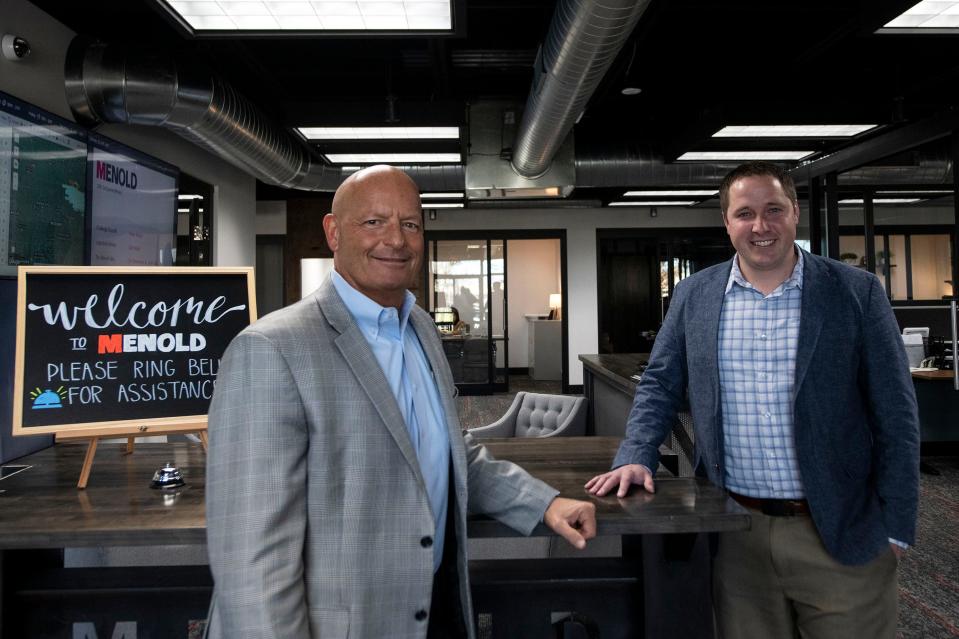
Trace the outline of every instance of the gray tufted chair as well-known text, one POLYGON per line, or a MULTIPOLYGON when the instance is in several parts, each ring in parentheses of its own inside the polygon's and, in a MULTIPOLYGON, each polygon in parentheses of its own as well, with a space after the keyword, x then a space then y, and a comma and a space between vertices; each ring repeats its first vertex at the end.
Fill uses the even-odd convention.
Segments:
POLYGON ((586 399, 582 397, 519 392, 507 412, 497 421, 489 425, 470 429, 469 433, 478 438, 501 437, 534 437, 579 436, 585 435, 586 419, 586 399))

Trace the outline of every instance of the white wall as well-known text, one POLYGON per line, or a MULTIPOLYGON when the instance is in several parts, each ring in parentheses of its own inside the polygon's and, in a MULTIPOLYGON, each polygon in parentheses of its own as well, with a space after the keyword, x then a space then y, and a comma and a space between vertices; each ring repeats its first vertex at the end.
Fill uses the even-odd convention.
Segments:
MULTIPOLYGON (((247 174, 168 131, 156 128, 121 125, 106 125, 99 128, 98 132, 178 167, 182 171, 214 186, 214 235, 212 244, 214 264, 226 266, 251 266, 255 264, 255 179, 247 174)), ((0 90, 68 119, 73 119, 66 101, 64 83, 64 66, 66 51, 74 33, 26 0, 0 0, 0 33, 13 33, 30 41, 32 51, 29 57, 14 63, 0 57, 0 90)))
MULTIPOLYGON (((576 386, 583 383, 582 366, 578 358, 580 354, 598 353, 597 271, 596 230, 606 228, 639 228, 658 227, 683 228, 716 227, 722 225, 719 209, 674 209, 658 207, 658 217, 651 219, 647 208, 603 209, 493 209, 438 210, 436 220, 426 220, 427 230, 465 230, 488 229, 500 230, 565 229, 567 234, 567 265, 568 291, 564 291, 564 309, 568 322, 569 348, 569 383, 576 386)), ((510 340, 512 352, 514 340, 510 340)))
POLYGON ((507 240, 507 279, 509 343, 509 368, 528 368, 528 323, 524 315, 534 313, 545 314, 549 312, 548 300, 551 293, 560 292, 561 271, 560 266, 560 241, 556 239, 538 240, 507 240))

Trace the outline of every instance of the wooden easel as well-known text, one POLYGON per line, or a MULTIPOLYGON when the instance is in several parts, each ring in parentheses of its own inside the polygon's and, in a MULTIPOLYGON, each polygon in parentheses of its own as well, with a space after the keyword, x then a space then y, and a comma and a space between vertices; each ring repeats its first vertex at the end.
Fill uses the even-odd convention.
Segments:
POLYGON ((66 433, 59 433, 56 437, 57 441, 88 441, 86 453, 77 486, 81 490, 86 488, 100 438, 110 438, 127 437, 127 444, 123 454, 128 455, 134 452, 134 442, 137 437, 179 434, 197 434, 205 453, 207 451, 208 443, 206 424, 167 428, 156 428, 138 427, 137 432, 131 433, 128 428, 121 431, 105 429, 101 432, 93 433, 87 432, 73 436, 66 433))

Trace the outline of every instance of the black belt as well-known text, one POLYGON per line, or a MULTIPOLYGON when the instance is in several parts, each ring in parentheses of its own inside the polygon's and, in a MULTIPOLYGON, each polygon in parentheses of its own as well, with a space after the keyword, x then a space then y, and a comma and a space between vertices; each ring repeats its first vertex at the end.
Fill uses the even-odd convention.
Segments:
POLYGON ((780 517, 789 517, 794 516, 809 515, 810 512, 807 500, 803 499, 772 499, 758 498, 742 495, 729 491, 729 495, 736 501, 745 507, 760 511, 767 516, 780 517))

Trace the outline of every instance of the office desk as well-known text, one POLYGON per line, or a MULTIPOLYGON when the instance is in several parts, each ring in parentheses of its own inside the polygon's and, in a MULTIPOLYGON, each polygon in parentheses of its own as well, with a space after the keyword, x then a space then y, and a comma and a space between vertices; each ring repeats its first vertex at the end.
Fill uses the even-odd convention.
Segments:
MULTIPOLYGON (((0 482, 0 539, 4 610, 0 636, 69 636, 72 622, 95 622, 100 636, 109 636, 116 622, 134 619, 155 636, 184 637, 187 622, 204 618, 211 584, 207 566, 155 566, 147 568, 64 568, 59 552, 29 550, 74 547, 192 545, 205 544, 204 493, 205 457, 199 444, 139 444, 132 455, 122 455, 123 445, 102 445, 85 491, 75 489, 85 450, 82 444, 60 444, 17 461, 32 467, 0 482), (172 494, 148 488, 154 469, 171 460, 179 467, 188 486, 172 494)), ((662 479, 654 496, 637 489, 624 499, 587 497, 581 487, 588 478, 607 469, 619 442, 616 438, 491 439, 487 444, 494 455, 515 461, 571 497, 592 499, 597 506, 600 535, 624 535, 624 558, 479 562, 472 567, 478 604, 490 600, 483 592, 511 593, 512 604, 521 603, 522 611, 500 619, 493 636, 517 637, 509 623, 541 623, 559 600, 575 609, 591 596, 620 594, 624 607, 612 605, 616 598, 601 597, 611 613, 623 616, 621 636, 709 636, 676 631, 685 628, 699 632, 709 616, 708 573, 704 538, 675 534, 742 529, 749 527, 749 515, 716 488, 698 479, 662 479), (537 618, 533 601, 552 592, 556 597, 537 618), (515 588, 525 590, 529 596, 517 600, 515 588)), ((470 537, 507 537, 517 533, 494 521, 481 517, 470 520, 470 537)), ((542 524, 533 535, 551 535, 542 524)))
POLYGON ((920 424, 920 438, 923 455, 935 454, 941 451, 950 454, 955 450, 954 444, 959 441, 959 391, 954 390, 952 370, 937 370, 935 371, 913 371, 912 376, 918 404, 920 424), (953 445, 950 449, 945 444, 953 445))

